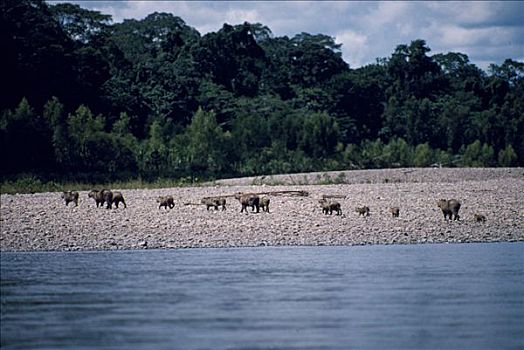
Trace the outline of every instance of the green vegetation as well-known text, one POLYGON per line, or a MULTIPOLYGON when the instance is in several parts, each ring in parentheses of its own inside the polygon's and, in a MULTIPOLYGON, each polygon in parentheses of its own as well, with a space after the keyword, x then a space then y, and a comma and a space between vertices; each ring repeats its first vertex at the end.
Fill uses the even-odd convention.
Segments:
POLYGON ((86 191, 105 188, 112 189, 147 189, 168 188, 190 186, 198 186, 201 182, 194 182, 189 178, 183 178, 174 180, 165 178, 159 178, 154 181, 150 182, 139 179, 135 180, 108 182, 103 182, 95 183, 43 181, 32 175, 21 175, 15 180, 4 180, 1 184, 1 189, 0 193, 5 194, 28 193, 55 192, 68 191, 66 190, 86 191))
POLYGON ((269 28, 261 24, 224 25, 219 31, 202 36, 180 18, 167 13, 154 13, 141 20, 127 20, 112 25, 111 16, 70 4, 49 5, 40 0, 8 0, 0 3, 1 36, 5 47, 2 68, 3 97, 0 101, 0 134, 2 193, 10 192, 13 186, 29 191, 55 189, 65 184, 155 183, 170 178, 174 183, 197 182, 206 179, 348 169, 424 166, 523 166, 524 156, 524 63, 508 59, 500 65, 492 65, 487 73, 472 64, 464 53, 431 54, 424 40, 398 45, 391 56, 361 68, 352 69, 342 59, 340 48, 329 35, 300 33, 292 37, 274 37, 269 28))

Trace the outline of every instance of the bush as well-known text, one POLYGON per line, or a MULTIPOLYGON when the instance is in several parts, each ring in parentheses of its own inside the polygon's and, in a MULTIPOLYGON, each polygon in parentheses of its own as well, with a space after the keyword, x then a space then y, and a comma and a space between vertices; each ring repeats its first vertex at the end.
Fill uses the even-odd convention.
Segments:
POLYGON ((492 146, 486 144, 482 144, 478 139, 464 148, 463 146, 461 149, 462 158, 461 165, 468 167, 488 167, 494 165, 494 151, 492 146))
POLYGON ((498 154, 498 165, 504 167, 508 167, 515 166, 517 165, 518 157, 515 151, 511 145, 507 145, 504 149, 500 150, 498 154))
POLYGON ((430 147, 428 143, 423 143, 425 144, 420 144, 416 146, 415 151, 415 153, 413 161, 413 165, 416 167, 425 167, 430 166, 433 162, 433 151, 430 147))

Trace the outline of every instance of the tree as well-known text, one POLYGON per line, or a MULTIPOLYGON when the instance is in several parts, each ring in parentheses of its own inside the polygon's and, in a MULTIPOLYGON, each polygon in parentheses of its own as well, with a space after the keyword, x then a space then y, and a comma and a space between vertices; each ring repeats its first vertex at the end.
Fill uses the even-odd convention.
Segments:
POLYGON ((71 153, 70 169, 76 171, 104 171, 105 166, 103 160, 104 156, 109 150, 108 141, 100 136, 103 131, 105 122, 102 116, 95 117, 87 106, 82 105, 77 108, 74 114, 69 114, 67 121, 67 126, 70 144, 71 153))
POLYGON ((192 46, 190 51, 193 58, 197 63, 199 71, 203 72, 208 79, 234 93, 238 96, 247 96, 254 97, 258 92, 260 79, 266 59, 264 50, 259 45, 255 39, 253 32, 252 27, 249 23, 244 23, 243 25, 233 26, 226 24, 216 33, 207 33, 196 45, 192 46))
POLYGON ((107 29, 111 21, 111 15, 102 14, 98 11, 88 10, 80 7, 79 5, 67 3, 61 3, 49 7, 53 16, 60 25, 69 38, 84 44, 89 43, 95 37, 107 29))
POLYGON ((381 64, 372 64, 354 70, 347 74, 347 81, 342 74, 333 78, 334 82, 333 86, 335 86, 334 97, 336 108, 333 112, 336 116, 345 134, 345 142, 354 142, 358 143, 365 139, 374 139, 380 136, 380 131, 383 126, 382 117, 386 103, 385 89, 387 82, 387 73, 385 65, 381 64))
POLYGON ((149 179, 166 175, 167 169, 169 151, 167 147, 167 141, 163 134, 163 129, 159 121, 154 121, 150 126, 149 133, 149 137, 140 144, 138 154, 139 169, 142 175, 149 179))
POLYGON ((135 172, 138 168, 138 163, 137 156, 139 143, 135 136, 131 133, 130 118, 124 111, 120 115, 118 120, 113 125, 112 131, 110 135, 113 139, 114 146, 116 154, 115 153, 116 168, 123 172, 135 172))
POLYGON ((428 143, 424 143, 416 146, 415 148, 413 161, 413 165, 417 167, 426 167, 432 164, 433 162, 433 153, 428 143))
POLYGON ((404 139, 400 138, 392 138, 387 145, 386 144, 383 151, 385 158, 385 162, 391 167, 408 167, 413 165, 413 150, 410 146, 404 139))
POLYGON ((1 67, 3 90, 6 94, 1 98, 0 109, 12 108, 24 97, 36 106, 42 106, 53 96, 57 96, 66 101, 73 97, 69 91, 76 88, 72 66, 71 56, 73 49, 73 44, 53 17, 46 3, 41 0, 8 0, 0 2, 0 33, 5 53, 5 60, 1 67))
POLYGON ((524 159, 524 63, 508 58, 500 65, 493 64, 486 73, 472 63, 467 55, 456 51, 431 55, 431 50, 424 40, 419 39, 397 46, 390 56, 358 69, 351 69, 342 58, 341 46, 329 35, 302 33, 292 36, 275 37, 269 28, 260 23, 226 24, 217 31, 203 35, 172 14, 155 12, 142 19, 112 23, 109 15, 72 4, 49 5, 42 0, 0 1, 0 37, 4 48, 3 63, 0 67, 4 94, 0 103, 0 141, 4 155, 1 173, 16 176, 24 171, 62 178, 107 179, 137 175, 151 180, 155 177, 249 175, 295 171, 322 171, 347 167, 427 166, 433 162, 449 165, 478 166, 523 165, 524 159))
POLYGON ((503 64, 499 66, 495 64, 490 64, 488 71, 494 76, 499 78, 507 82, 512 85, 522 84, 524 79, 524 63, 510 59, 506 59, 503 64))
POLYGON ((383 168, 388 166, 387 160, 384 153, 384 143, 379 139, 374 140, 376 141, 364 140, 361 144, 361 156, 363 168, 383 168))
POLYGON ((305 116, 300 133, 299 140, 299 148, 307 155, 317 159, 326 158, 333 155, 337 144, 339 140, 339 130, 336 121, 326 113, 312 113, 305 116))
POLYGON ((44 111, 43 113, 44 117, 51 126, 53 131, 52 138, 52 143, 54 151, 54 157, 56 162, 63 170, 67 170, 71 159, 71 143, 68 132, 67 120, 67 116, 65 115, 64 106, 59 102, 58 98, 54 97, 48 101, 44 107, 44 111))
POLYGON ((222 151, 224 146, 224 135, 222 130, 217 123, 214 113, 206 112, 199 108, 193 117, 190 126, 189 124, 186 131, 188 143, 186 150, 188 158, 188 166, 193 178, 197 175, 205 175, 216 176, 226 169, 227 157, 222 151))
POLYGON ((13 111, 4 111, 1 115, 0 124, 0 128, 2 156, 2 173, 7 174, 13 174, 31 171, 39 172, 52 169, 54 164, 53 158, 53 147, 51 141, 51 129, 46 119, 36 113, 25 98, 20 101, 17 108, 13 111))
POLYGON ((494 150, 490 145, 481 143, 479 140, 475 140, 474 142, 466 146, 462 151, 462 166, 473 167, 480 167, 493 166, 495 158, 494 157, 494 150))
POLYGON ((468 56, 464 54, 455 52, 450 52, 445 54, 437 54, 432 56, 433 60, 438 64, 444 76, 444 80, 447 80, 446 88, 450 94, 454 94, 458 92, 471 92, 478 95, 481 92, 486 74, 479 68, 470 62, 468 56))
POLYGON ((518 158, 516 153, 511 145, 507 145, 504 149, 500 150, 498 154, 498 165, 504 167, 508 167, 515 166, 517 163, 518 158))

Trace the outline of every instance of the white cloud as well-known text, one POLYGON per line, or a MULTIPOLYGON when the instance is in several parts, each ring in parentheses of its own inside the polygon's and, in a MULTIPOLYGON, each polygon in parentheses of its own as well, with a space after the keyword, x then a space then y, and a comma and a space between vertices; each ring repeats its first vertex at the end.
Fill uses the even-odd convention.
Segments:
POLYGON ((410 3, 393 1, 387 1, 385 2, 380 2, 377 7, 371 6, 369 7, 370 11, 363 17, 363 24, 371 28, 381 28, 385 26, 396 26, 404 21, 401 20, 412 5, 410 3))
POLYGON ((336 34, 336 42, 342 44, 342 52, 344 60, 350 64, 350 67, 356 67, 361 66, 367 63, 368 52, 368 48, 369 44, 366 35, 361 34, 354 32, 350 30, 346 30, 336 34))
POLYGON ((444 46, 455 47, 459 47, 474 46, 478 45, 484 42, 489 44, 492 40, 493 36, 499 37, 492 28, 466 29, 467 28, 458 27, 454 25, 441 26, 439 31, 441 35, 440 43, 444 46))
POLYGON ((226 22, 231 23, 241 23, 245 22, 254 23, 259 22, 260 16, 256 10, 233 9, 227 12, 225 18, 226 16, 226 22))

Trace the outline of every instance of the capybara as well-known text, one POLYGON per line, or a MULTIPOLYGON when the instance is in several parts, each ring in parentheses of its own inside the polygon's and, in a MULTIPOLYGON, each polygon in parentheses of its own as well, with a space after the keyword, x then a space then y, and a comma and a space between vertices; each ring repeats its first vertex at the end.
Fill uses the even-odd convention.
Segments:
POLYGON ((115 204, 115 205, 117 209, 120 202, 123 203, 125 209, 126 208, 127 208, 124 198, 121 192, 117 191, 114 191, 113 194, 112 199, 112 203, 115 204))
POLYGON ((167 210, 168 206, 171 209, 175 206, 174 202, 174 198, 171 196, 161 196, 157 198, 157 202, 159 203, 159 210, 162 206, 167 210))
POLYGON ((358 207, 354 210, 360 215, 358 216, 369 216, 370 214, 370 208, 368 206, 364 206, 362 207, 358 207))
POLYGON ((475 213, 474 216, 474 220, 477 222, 482 222, 482 223, 486 222, 486 218, 485 215, 477 213, 475 213))
POLYGON ((217 199, 213 197, 206 197, 201 200, 201 203, 205 205, 207 210, 208 210, 212 207, 214 207, 215 210, 218 210, 218 206, 219 206, 217 199))
POLYGON ((260 198, 258 195, 254 194, 248 194, 239 193, 235 194, 235 199, 238 199, 241 205, 241 212, 246 212, 247 214, 247 208, 249 205, 252 209, 252 211, 255 211, 255 208, 257 213, 259 213, 260 209, 260 198))
POLYGON ((270 198, 266 196, 265 196, 260 199, 260 207, 261 207, 263 212, 265 212, 269 213, 269 210, 270 198))
POLYGON ((440 199, 437 203, 438 207, 441 208, 443 214, 445 219, 448 219, 459 220, 460 216, 458 214, 461 204, 460 202, 454 199, 447 200, 445 199, 440 199))
POLYGON ((102 208, 105 202, 106 204, 107 202, 107 209, 112 209, 113 195, 112 191, 105 189, 99 191, 97 190, 92 190, 88 195, 89 198, 93 198, 95 201, 97 207, 101 206, 102 208))
POLYGON ((79 193, 75 191, 64 191, 61 196, 65 201, 67 207, 70 202, 74 202, 76 207, 77 206, 78 206, 79 193))
POLYGON ((319 202, 320 203, 322 208, 322 212, 327 215, 328 214, 332 215, 333 211, 335 211, 337 216, 342 214, 341 205, 339 202, 335 201, 330 201, 326 199, 320 199, 319 202))
POLYGON ((109 191, 107 190, 91 190, 88 195, 89 198, 93 198, 95 201, 97 207, 102 206, 103 206, 105 202, 104 195, 104 191, 109 191))
POLYGON ((399 217, 400 209, 397 207, 390 207, 390 211, 393 217, 397 218, 399 217))

